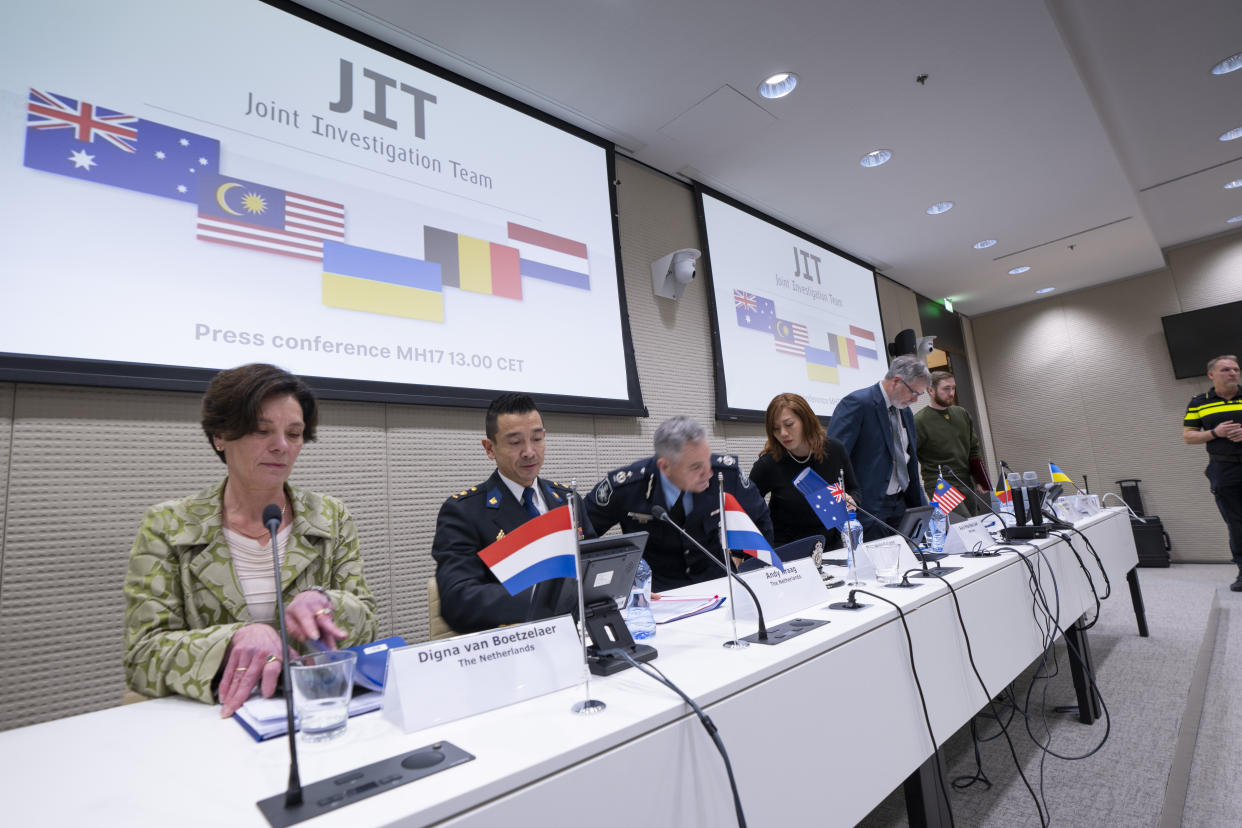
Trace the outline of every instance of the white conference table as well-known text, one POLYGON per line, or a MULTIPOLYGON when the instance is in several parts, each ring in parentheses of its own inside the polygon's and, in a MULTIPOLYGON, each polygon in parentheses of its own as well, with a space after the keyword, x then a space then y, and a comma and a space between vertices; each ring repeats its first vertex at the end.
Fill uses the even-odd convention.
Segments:
MULTIPOLYGON (((674 693, 634 670, 591 681, 592 695, 608 704, 603 714, 578 717, 569 708, 584 696, 580 686, 406 736, 378 713, 351 719, 345 737, 327 745, 298 744, 303 784, 445 739, 476 756, 475 760, 339 809, 305 823, 314 826, 429 825, 477 826, 590 824, 600 826, 715 826, 735 824, 733 804, 721 759, 696 717, 674 693)), ((850 612, 827 609, 827 603, 846 599, 844 587, 797 616, 832 622, 780 645, 727 650, 720 645, 732 635, 727 611, 719 610, 660 628, 655 663, 712 717, 729 752, 748 821, 754 826, 803 824, 853 825, 933 755, 897 611, 885 603, 860 595, 867 608, 850 612)), ((257 744, 239 725, 219 720, 219 707, 167 697, 0 733, 0 782, 8 825, 267 825, 255 802, 284 791, 288 775, 288 746, 284 738, 257 744)), ((992 696, 1038 657, 1046 641, 1032 613, 1028 570, 1013 552, 998 557, 944 560, 963 569, 945 576, 957 592, 976 663, 992 696)), ((915 658, 938 747, 988 701, 972 673, 949 590, 937 579, 918 579, 922 586, 906 590, 869 587, 902 606, 913 638, 915 658)), ((1022 550, 1041 573, 1050 603, 1055 574, 1061 629, 1094 608, 1094 597, 1078 562, 1063 541, 1050 537, 1022 550)), ((1093 541, 1117 596, 1137 557, 1126 511, 1112 508, 1077 525, 1093 541)), ((1099 568, 1076 535, 1075 543, 1102 593, 1099 568)), ((739 634, 754 632, 755 623, 739 620, 739 634)), ((694 588, 709 593, 717 583, 694 588)))

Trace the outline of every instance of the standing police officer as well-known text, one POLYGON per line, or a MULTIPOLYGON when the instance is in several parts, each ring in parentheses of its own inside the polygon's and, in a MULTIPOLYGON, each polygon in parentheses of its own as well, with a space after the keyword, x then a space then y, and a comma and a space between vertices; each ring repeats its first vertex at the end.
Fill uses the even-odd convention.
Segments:
POLYGON ((675 529, 662 522, 630 517, 630 513, 650 515, 654 506, 662 506, 676 523, 720 560, 720 498, 716 475, 722 472, 725 492, 733 495, 771 544, 773 529, 766 502, 740 470, 735 455, 712 455, 703 426, 686 416, 675 416, 663 422, 654 434, 655 455, 608 473, 586 499, 587 516, 595 531, 601 535, 619 523, 624 532, 646 531, 650 534, 643 554, 653 571, 653 589, 658 592, 723 576, 721 568, 709 561, 675 529))
POLYGON ((1221 355, 1209 361, 1207 373, 1214 387, 1190 400, 1184 420, 1183 437, 1186 444, 1205 444, 1210 461, 1205 471, 1220 512, 1227 525, 1233 562, 1239 566, 1239 576, 1230 587, 1232 591, 1242 592, 1242 391, 1239 387, 1240 372, 1238 358, 1233 355, 1221 355))

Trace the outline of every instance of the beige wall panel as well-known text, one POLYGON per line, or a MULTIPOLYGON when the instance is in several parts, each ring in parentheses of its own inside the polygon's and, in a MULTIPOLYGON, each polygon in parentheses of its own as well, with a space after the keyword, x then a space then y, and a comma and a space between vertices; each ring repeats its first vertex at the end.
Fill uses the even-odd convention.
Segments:
MULTIPOLYGON (((15 394, 15 385, 11 383, 0 383, 0 579, 3 577, 4 542, 9 486, 9 467, 12 432, 12 423, 15 394)), ((2 580, 0 580, 0 608, 2 608, 3 590, 2 580)))
POLYGON ((1169 250, 1166 255, 1181 306, 1167 313, 1185 312, 1242 300, 1242 232, 1236 232, 1205 242, 1169 250))
POLYGON ((877 276, 877 293, 879 297, 882 321, 886 342, 878 344, 884 359, 888 359, 887 342, 892 342, 899 331, 912 328, 917 338, 922 336, 916 297, 913 291, 883 276, 877 276))
POLYGON ((122 587, 130 548, 144 509, 159 501, 196 492, 219 478, 223 469, 197 426, 198 397, 188 394, 22 385, 16 386, 0 615, 0 728, 49 719, 119 703, 123 691, 122 640, 124 605, 122 587))

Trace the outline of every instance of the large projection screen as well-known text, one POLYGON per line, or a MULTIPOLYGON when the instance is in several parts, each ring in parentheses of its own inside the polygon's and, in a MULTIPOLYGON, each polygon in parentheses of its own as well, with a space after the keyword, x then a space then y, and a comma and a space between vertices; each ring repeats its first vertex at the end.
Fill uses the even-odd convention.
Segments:
POLYGON ((3 321, 0 327, 0 379, 200 390, 217 369, 265 360, 307 377, 322 395, 339 398, 477 405, 504 389, 532 392, 551 410, 644 414, 620 278, 612 146, 289 3, 252 0, 170 3, 165 0, 45 0, 11 5, 0 33, 0 161, 3 321))
POLYGON ((844 394, 879 381, 887 370, 885 336, 882 328, 874 270, 870 266, 700 185, 696 187, 712 311, 718 419, 762 421, 767 405, 776 394, 792 392, 804 397, 818 416, 829 417, 844 394))

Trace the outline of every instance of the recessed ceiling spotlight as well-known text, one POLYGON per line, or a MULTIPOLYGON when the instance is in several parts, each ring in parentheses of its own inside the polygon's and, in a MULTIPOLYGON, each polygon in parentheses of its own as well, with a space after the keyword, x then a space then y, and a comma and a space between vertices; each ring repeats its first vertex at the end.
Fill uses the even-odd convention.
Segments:
POLYGON ((777 73, 767 78, 757 89, 763 98, 774 99, 781 98, 791 93, 797 85, 798 80, 796 75, 792 73, 777 73))
POLYGON ((1045 287, 1035 291, 1036 294, 1046 294, 1051 292, 1055 290, 1055 287, 1045 287))
POLYGON ((950 201, 944 201, 933 204, 924 211, 929 215, 936 215, 944 213, 950 210, 954 207, 954 203, 950 201))
POLYGON ((1221 61, 1212 68, 1211 72, 1215 75, 1220 75, 1227 74, 1242 68, 1242 53, 1237 53, 1221 61))
POLYGON ((876 167, 881 165, 890 160, 892 156, 892 151, 885 149, 878 149, 864 155, 860 160, 860 165, 866 168, 876 167))
POLYGON ((1242 214, 1234 217, 1227 219, 1227 223, 1237 223, 1242 222, 1242 214))
POLYGON ((979 250, 985 249, 993 246, 997 244, 997 240, 993 239, 986 239, 978 242, 973 245, 973 248, 979 250))
POLYGON ((1236 179, 1231 181, 1224 185, 1224 189, 1233 189, 1237 188, 1242 187, 1242 179, 1236 179))
POLYGON ((1242 127, 1237 127, 1220 135, 1219 140, 1223 142, 1226 141, 1231 141, 1242 137, 1242 127))
POLYGON ((1018 275, 1026 272, 1032 269, 1030 266, 1020 266, 1012 269, 1008 271, 1009 275, 1018 275))

